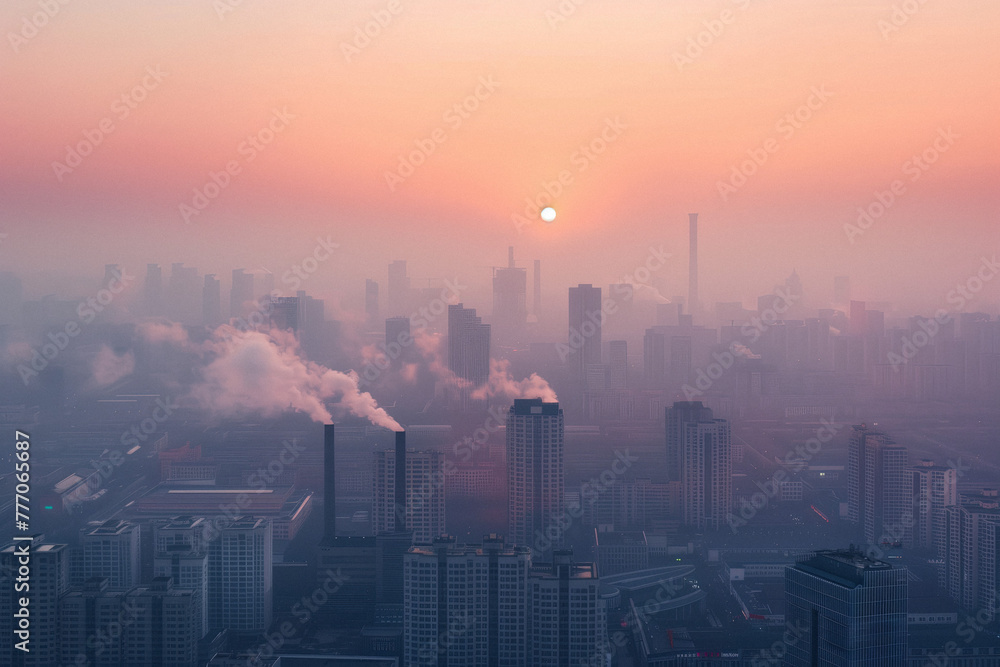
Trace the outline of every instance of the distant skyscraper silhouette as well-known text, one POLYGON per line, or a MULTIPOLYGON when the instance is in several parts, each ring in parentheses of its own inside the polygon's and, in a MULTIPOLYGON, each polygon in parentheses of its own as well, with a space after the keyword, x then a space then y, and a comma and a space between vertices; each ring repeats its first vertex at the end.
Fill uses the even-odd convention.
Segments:
POLYGON ((689 287, 688 310, 691 315, 696 314, 699 308, 698 281, 698 213, 689 213, 689 287))
POLYGON ((533 312, 537 320, 541 320, 541 261, 537 259, 534 260, 533 283, 533 312))
POLYGON ((714 419, 711 409, 703 407, 700 402, 679 402, 667 409, 668 479, 673 482, 678 475, 682 485, 681 511, 684 524, 692 527, 718 529, 726 524, 732 506, 732 451, 730 425, 726 419, 714 419))
POLYGON ((366 323, 371 328, 375 327, 380 318, 379 311, 379 285, 377 281, 370 279, 366 279, 365 284, 365 303, 366 323))
POLYGON ((204 278, 204 283, 202 300, 203 308, 203 323, 209 327, 215 327, 221 324, 221 284, 214 274, 206 274, 204 278))
POLYGON ((907 449, 894 443, 886 434, 873 430, 863 424, 854 426, 848 445, 848 521, 860 524, 867 545, 877 545, 912 542, 912 513, 915 509, 913 499, 912 475, 907 475, 907 449))
POLYGON ((492 315, 493 329, 498 341, 508 344, 515 341, 523 330, 527 315, 526 300, 526 269, 514 267, 514 247, 509 247, 508 266, 493 268, 493 310, 492 315))
POLYGON ((157 264, 147 264, 147 269, 144 287, 144 294, 145 314, 149 316, 161 316, 165 314, 164 309, 163 294, 162 271, 161 267, 157 264))
POLYGON ((448 306, 448 367, 459 377, 469 381, 475 387, 482 385, 488 379, 489 373, 490 343, 491 329, 490 325, 482 323, 481 318, 476 315, 475 309, 465 308, 462 303, 448 306))
POLYGON ((508 414, 506 426, 506 447, 508 482, 508 539, 519 545, 535 547, 542 551, 561 544, 563 529, 560 524, 564 511, 564 416, 557 402, 545 402, 539 399, 516 399, 508 414))
POLYGON ((232 281, 230 295, 230 317, 235 318, 241 317, 246 315, 252 311, 254 298, 254 278, 253 274, 248 273, 241 269, 234 269, 232 272, 232 281))
POLYGON ((565 358, 572 366, 576 379, 582 380, 586 378, 588 366, 602 364, 602 321, 604 317, 602 306, 601 289, 590 284, 581 284, 576 287, 569 288, 568 313, 569 311, 568 353, 565 358))
POLYGON ((401 316, 408 315, 410 292, 410 283, 407 273, 406 260, 395 260, 388 265, 387 304, 389 316, 401 316))
POLYGON ((791 639, 785 641, 785 667, 843 666, 860 667, 904 667, 907 642, 907 569, 865 557, 859 550, 838 551, 822 551, 800 558, 796 565, 785 570, 785 616, 791 639))

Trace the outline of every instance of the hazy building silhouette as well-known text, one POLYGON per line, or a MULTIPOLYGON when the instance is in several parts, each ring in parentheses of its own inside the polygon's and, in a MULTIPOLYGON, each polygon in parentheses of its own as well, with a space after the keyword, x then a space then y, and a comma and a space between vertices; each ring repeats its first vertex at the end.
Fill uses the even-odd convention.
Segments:
POLYGON ((698 213, 689 213, 689 284, 688 307, 689 312, 693 315, 697 313, 699 309, 698 282, 698 213))
POLYGON ((201 302, 203 287, 200 283, 196 267, 186 267, 181 263, 172 263, 168 289, 168 316, 175 321, 190 325, 200 324, 203 316, 203 306, 201 302))
POLYGON ((230 318, 236 318, 244 316, 251 312, 253 308, 252 304, 254 301, 254 276, 242 269, 234 269, 232 272, 232 278, 230 294, 230 318))
POLYGON ((912 476, 907 475, 907 449, 894 443, 886 434, 869 429, 863 424, 854 427, 848 444, 848 521, 856 522, 861 526, 866 543, 872 545, 890 545, 912 542, 912 514, 915 510, 912 476))
POLYGON ((858 550, 838 551, 822 551, 800 558, 796 565, 785 570, 785 618, 793 639, 785 642, 785 666, 790 667, 814 667, 820 665, 850 665, 854 667, 902 667, 906 664, 907 628, 907 569, 866 557, 858 550))
POLYGON ((203 546, 196 547, 184 542, 172 542, 170 538, 183 534, 184 527, 178 524, 186 523, 194 529, 204 533, 207 525, 207 519, 190 517, 179 517, 163 526, 154 526, 154 545, 153 576, 158 577, 170 577, 176 587, 192 591, 194 603, 192 613, 192 623, 199 639, 208 631, 208 612, 209 578, 208 556, 203 546))
POLYGON ((609 361, 608 365, 609 369, 609 379, 608 388, 613 391, 625 391, 628 387, 627 377, 628 375, 627 342, 623 340, 614 340, 609 342, 609 361))
POLYGON ((683 524, 700 529, 717 529, 725 525, 732 506, 732 452, 730 424, 726 419, 714 419, 710 409, 702 407, 700 402, 679 402, 667 410, 668 462, 672 460, 675 449, 680 481, 682 485, 681 511, 683 524))
POLYGON ((299 297, 281 297, 269 296, 270 306, 270 323, 273 328, 284 331, 298 332, 300 327, 300 313, 301 305, 299 297))
POLYGON ((475 388, 485 384, 489 376, 490 360, 491 326, 487 324, 483 324, 481 318, 476 315, 475 309, 464 308, 463 303, 448 306, 448 366, 456 375, 470 384, 460 389, 462 409, 466 408, 471 402, 470 394, 475 388))
POLYGON ((921 460, 907 473, 911 476, 914 501, 912 510, 914 519, 913 542, 916 546, 934 548, 940 543, 944 527, 940 520, 940 511, 958 504, 957 481, 957 471, 954 467, 934 465, 930 460, 921 460))
POLYGON ((990 495, 977 501, 947 507, 936 512, 941 529, 937 546, 938 555, 944 559, 944 567, 941 576, 941 582, 948 595, 963 608, 968 611, 995 610, 1000 588, 1000 510, 996 491, 989 491, 990 495))
POLYGON ((203 314, 202 319, 204 324, 212 329, 222 323, 221 300, 221 284, 214 274, 206 274, 204 277, 204 282, 202 298, 203 314))
POLYGON ((377 281, 370 279, 366 279, 365 284, 365 294, 364 301, 365 305, 366 321, 369 328, 373 328, 380 319, 379 300, 379 285, 377 281))
POLYGON ((568 308, 569 318, 568 349, 569 347, 568 361, 571 365, 575 378, 581 380, 586 378, 588 366, 602 364, 602 323, 603 319, 601 289, 590 284, 581 284, 576 287, 569 288, 568 308))
POLYGON ((143 291, 144 311, 147 316, 161 316, 165 315, 163 292, 162 270, 159 264, 147 264, 147 268, 143 291))
POLYGON ((522 332, 527 317, 526 296, 526 269, 516 267, 514 261, 514 249, 511 245, 508 249, 508 267, 494 267, 493 272, 493 302, 492 321, 497 340, 506 344, 516 341, 522 332))
POLYGON ((410 305, 410 281, 407 275, 406 260, 395 260, 388 265, 387 300, 388 315, 393 316, 407 315, 410 305))
POLYGON ((95 667, 118 667, 129 664, 125 657, 125 644, 123 628, 136 622, 136 611, 126 604, 127 591, 111 589, 106 578, 94 577, 87 580, 80 586, 74 587, 61 597, 59 608, 59 621, 60 629, 59 640, 62 662, 49 664, 80 664, 80 655, 84 658, 83 664, 95 667), (109 628, 119 629, 113 636, 108 632, 109 628))
POLYGON ((516 399, 509 410, 506 425, 506 455, 508 479, 508 538, 515 544, 534 547, 543 552, 562 543, 562 527, 558 524, 564 512, 564 415, 557 402, 544 402, 540 399, 516 399))
POLYGON ((537 321, 541 321, 541 261, 537 259, 534 260, 533 281, 533 313, 537 321))

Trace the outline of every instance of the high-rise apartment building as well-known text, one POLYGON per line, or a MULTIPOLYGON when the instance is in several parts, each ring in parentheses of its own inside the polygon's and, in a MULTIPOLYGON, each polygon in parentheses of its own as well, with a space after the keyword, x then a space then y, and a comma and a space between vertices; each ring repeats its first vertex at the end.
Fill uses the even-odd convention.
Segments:
POLYGON ((576 287, 569 288, 568 309, 569 316, 568 345, 569 352, 565 358, 573 369, 575 377, 581 379, 585 378, 589 366, 602 364, 602 331, 603 317, 601 288, 588 284, 581 284, 576 287))
POLYGON ((676 402, 666 409, 666 444, 668 481, 679 481, 681 485, 681 515, 684 524, 692 527, 716 529, 724 525, 731 510, 732 500, 732 449, 730 424, 727 420, 714 418, 712 410, 697 401, 676 402))
POLYGON ((262 631, 270 625, 272 612, 272 524, 267 519, 244 516, 227 523, 214 531, 208 543, 208 627, 226 627, 236 630, 262 631))
POLYGON ((529 620, 527 616, 528 573, 531 566, 531 551, 524 547, 506 545, 502 536, 486 536, 481 546, 458 545, 453 537, 438 537, 431 546, 415 546, 404 556, 404 665, 447 667, 521 667, 527 664, 529 620))
POLYGON ((60 629, 58 607, 60 598, 69 588, 68 547, 62 544, 21 541, 0 550, 0 664, 46 667, 59 664, 59 645, 60 629), (31 650, 27 654, 14 646, 23 639, 14 633, 21 619, 15 615, 21 607, 18 598, 29 597, 30 638, 27 647, 31 650), (28 582, 18 582, 20 561, 29 547, 30 572, 28 582), (28 589, 18 589, 18 583, 27 583, 28 589))
POLYGON ((81 557, 81 568, 75 583, 79 583, 95 577, 107 579, 109 587, 113 590, 127 590, 139 584, 141 575, 140 558, 140 529, 138 524, 121 520, 110 520, 103 523, 89 525, 82 530, 80 539, 81 557))
POLYGON ((557 402, 544 402, 540 399, 516 399, 508 414, 506 426, 506 454, 508 477, 508 539, 520 546, 553 545, 561 545, 562 529, 560 520, 564 512, 564 416, 557 402))

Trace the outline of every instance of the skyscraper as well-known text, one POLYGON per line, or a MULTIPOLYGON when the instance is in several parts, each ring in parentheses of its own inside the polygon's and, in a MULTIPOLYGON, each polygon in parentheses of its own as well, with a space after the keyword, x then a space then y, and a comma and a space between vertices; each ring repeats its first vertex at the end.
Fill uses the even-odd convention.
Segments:
MULTIPOLYGON (((406 529, 412 531, 414 543, 429 544, 432 539, 445 533, 445 493, 443 467, 445 458, 443 451, 408 451, 406 458, 406 529)), ((390 450, 374 452, 374 484, 372 517, 373 532, 377 534, 396 531, 396 501, 395 497, 396 469, 394 452, 390 450)))
POLYGON ((387 302, 388 316, 403 316, 408 314, 410 295, 410 283, 407 273, 406 260, 395 260, 388 265, 387 302))
POLYGON ((627 373, 628 369, 627 354, 627 342, 623 340, 609 341, 609 388, 613 391, 623 391, 627 389, 627 373))
POLYGON ((171 268, 171 273, 168 286, 167 313, 170 318, 178 322, 191 325, 200 324, 203 316, 203 305, 201 301, 203 290, 195 267, 186 267, 181 263, 172 263, 171 268))
POLYGON ((685 525, 702 529, 718 529, 724 525, 731 510, 732 502, 732 454, 730 424, 726 419, 712 419, 708 410, 709 418, 683 423, 679 440, 682 490, 682 520, 685 525))
POLYGON ((196 628, 195 601, 193 592, 175 587, 170 577, 154 577, 150 584, 132 589, 125 595, 125 604, 133 616, 130 623, 124 625, 123 638, 124 665, 148 665, 152 667, 195 667, 197 663, 197 644, 200 637, 196 628))
MULTIPOLYGON (((489 376, 490 342, 491 329, 490 325, 482 323, 481 318, 476 315, 475 309, 464 308, 463 303, 448 305, 448 367, 459 377, 469 381, 472 388, 480 386, 486 382, 489 376)), ((463 396, 467 396, 469 392, 465 392, 463 396)))
POLYGON ((912 480, 912 489, 914 493, 914 518, 913 541, 916 546, 931 548, 938 544, 942 527, 938 520, 940 511, 947 507, 955 506, 958 502, 957 487, 957 471, 954 467, 933 465, 932 461, 922 460, 908 472, 912 480))
POLYGON ((598 568, 592 563, 574 563, 572 550, 554 550, 552 563, 535 565, 529 572, 528 591, 529 622, 528 627, 529 656, 525 664, 535 667, 591 665, 605 664, 606 629, 605 612, 599 592, 598 568))
POLYGON ((848 445, 848 521, 860 524, 866 544, 872 545, 904 543, 912 540, 912 521, 908 513, 918 511, 913 497, 912 478, 907 476, 907 452, 905 448, 896 444, 885 434, 862 425, 854 425, 848 445))
POLYGON ((60 637, 59 600, 69 587, 67 545, 23 541, 4 548, 0 553, 0 664, 46 667, 59 664, 60 637), (29 654, 14 647, 22 639, 14 633, 20 620, 13 615, 22 607, 16 599, 28 595, 30 603, 28 607, 30 627, 29 654), (19 590, 16 582, 22 551, 30 546, 30 572, 27 590, 19 590))
POLYGON ((537 320, 541 320, 541 261, 537 259, 534 260, 533 281, 533 312, 537 320))
POLYGON ((236 519, 218 528, 208 547, 209 598, 208 603, 209 627, 227 627, 235 630, 262 631, 270 625, 272 610, 272 525, 267 519, 244 516, 236 519))
POLYGON ((437 537, 430 546, 413 546, 404 557, 404 665, 423 665, 443 667, 522 667, 528 664, 528 573, 532 562, 529 548, 505 544, 503 536, 491 535, 485 537, 481 546, 458 545, 452 536, 437 537))
POLYGON ((81 531, 82 569, 79 574, 80 583, 94 577, 107 578, 109 587, 114 590, 127 590, 139 584, 141 575, 140 564, 140 528, 137 524, 121 520, 110 520, 103 523, 90 525, 81 531))
POLYGON ((147 264, 147 271, 144 286, 144 292, 143 297, 145 314, 148 316, 161 316, 165 314, 164 309, 163 297, 162 268, 157 264, 147 264))
POLYGON ((665 410, 666 438, 667 481, 682 481, 682 456, 687 423, 708 422, 713 421, 713 414, 711 409, 706 407, 699 401, 676 402, 665 410))
POLYGON ((603 318, 601 288, 588 284, 581 284, 576 287, 569 288, 569 324, 568 343, 569 351, 568 360, 574 370, 575 378, 582 379, 586 377, 588 366, 602 364, 602 322, 603 318))
POLYGON ((902 667, 905 663, 907 632, 907 569, 868 558, 861 551, 853 550, 822 551, 800 558, 796 565, 785 570, 785 622, 795 630, 792 641, 786 641, 785 667, 845 666, 860 667, 902 667))
POLYGON ((252 304, 254 300, 254 276, 242 269, 234 269, 232 272, 232 279, 230 295, 230 318, 236 318, 244 316, 251 312, 253 308, 252 304))
POLYGON ((126 602, 126 591, 110 589, 106 578, 94 577, 85 581, 82 586, 73 587, 62 596, 59 605, 59 617, 60 633, 58 637, 60 647, 61 663, 52 662, 47 664, 82 664, 97 667, 117 667, 128 663, 124 656, 124 640, 122 630, 135 622, 136 614, 126 602), (109 633, 107 629, 115 629, 114 634, 109 633))
POLYGON ((508 480, 508 539, 518 545, 537 547, 542 551, 561 544, 562 528, 559 521, 564 513, 564 415, 557 402, 544 402, 538 399, 516 399, 508 414, 506 426, 506 449, 508 480))
POLYGON ((688 311, 693 315, 699 310, 698 293, 698 213, 689 213, 689 288, 688 311))
MULTIPOLYGON (((170 577, 177 588, 191 590, 193 598, 193 607, 191 611, 191 622, 198 639, 204 636, 208 630, 208 610, 209 580, 208 555, 202 549, 196 550, 185 544, 167 544, 163 549, 156 551, 153 563, 153 577, 170 577)), ((158 541, 155 535, 156 528, 154 528, 154 544, 158 541)), ((194 521, 205 523, 204 519, 199 518, 194 521)))
POLYGON ((377 281, 370 279, 366 279, 365 284, 365 303, 366 323, 369 328, 373 328, 379 320, 379 285, 377 281))
POLYGON ((493 268, 493 301, 492 322, 498 340, 507 344, 516 341, 522 330, 527 318, 526 293, 526 269, 515 267, 513 251, 513 247, 509 247, 508 266, 493 268))
POLYGON ((1000 590, 1000 510, 996 505, 997 497, 993 496, 986 502, 973 502, 948 507, 937 511, 941 528, 937 547, 938 555, 943 556, 945 565, 941 577, 943 586, 953 600, 967 610, 995 610, 1000 590))
POLYGON ((205 274, 202 299, 203 311, 203 323, 210 328, 218 326, 221 322, 221 284, 214 274, 205 274))
POLYGON ((300 318, 301 302, 299 297, 285 297, 269 296, 270 306, 270 323, 272 327, 284 331, 290 331, 297 334, 300 330, 300 318))

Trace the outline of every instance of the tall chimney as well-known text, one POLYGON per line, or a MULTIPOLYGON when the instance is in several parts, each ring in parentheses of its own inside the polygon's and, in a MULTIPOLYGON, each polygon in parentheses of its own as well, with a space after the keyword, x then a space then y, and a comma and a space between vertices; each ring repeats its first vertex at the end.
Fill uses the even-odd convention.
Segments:
POLYGON ((508 250, 508 268, 515 268, 514 255, 514 247, 509 245, 508 250))
POLYGON ((693 316, 696 312, 698 308, 698 277, 697 254, 697 229, 698 213, 689 213, 689 236, 690 240, 689 261, 689 294, 688 313, 693 316))
POLYGON ((325 424, 324 430, 324 541, 331 542, 336 536, 336 507, 335 484, 335 465, 334 424, 325 424))
POLYGON ((395 474, 394 485, 395 507, 395 533, 401 533, 406 532, 406 446, 405 431, 396 431, 395 436, 395 474))

